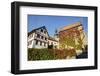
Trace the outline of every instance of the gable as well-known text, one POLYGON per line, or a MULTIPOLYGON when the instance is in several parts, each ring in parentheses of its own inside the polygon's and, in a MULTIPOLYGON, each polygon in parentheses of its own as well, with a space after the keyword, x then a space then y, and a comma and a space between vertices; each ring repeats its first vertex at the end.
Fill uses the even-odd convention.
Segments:
POLYGON ((45 31, 48 35, 49 36, 48 32, 45 26, 44 26, 37 28, 32 30, 32 31, 28 33, 28 36, 34 32, 38 31, 38 30, 45 33, 45 31))

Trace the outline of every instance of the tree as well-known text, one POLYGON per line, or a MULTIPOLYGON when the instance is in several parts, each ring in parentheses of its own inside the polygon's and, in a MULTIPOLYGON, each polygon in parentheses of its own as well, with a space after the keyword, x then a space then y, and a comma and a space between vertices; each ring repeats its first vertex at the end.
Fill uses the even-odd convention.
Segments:
POLYGON ((84 37, 84 35, 82 39, 81 37, 81 34, 83 33, 79 32, 81 31, 76 28, 73 28, 68 30, 63 31, 62 30, 59 34, 60 41, 59 39, 60 44, 60 48, 65 49, 66 47, 69 48, 69 46, 73 47, 74 49, 78 49, 79 47, 82 48, 83 41, 84 37), (77 43, 77 44, 76 45, 76 43, 77 43))

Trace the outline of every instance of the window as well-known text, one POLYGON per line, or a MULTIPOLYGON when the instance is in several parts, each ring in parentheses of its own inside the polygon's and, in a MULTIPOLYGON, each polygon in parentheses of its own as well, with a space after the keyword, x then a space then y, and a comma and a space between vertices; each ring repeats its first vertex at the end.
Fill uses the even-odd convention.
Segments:
POLYGON ((41 36, 41 40, 42 39, 45 37, 41 36))
POLYGON ((40 38, 40 36, 41 35, 37 34, 37 38, 40 38))
POLYGON ((41 29, 41 32, 43 32, 43 29, 41 29))
POLYGON ((46 43, 44 41, 44 46, 46 46, 46 43))
POLYGON ((47 38, 44 39, 47 40, 47 38))
POLYGON ((40 40, 40 45, 42 45, 42 42, 40 40))
POLYGON ((38 45, 38 40, 36 40, 36 45, 38 45))
POLYGON ((30 34, 29 38, 33 37, 33 34, 30 34))

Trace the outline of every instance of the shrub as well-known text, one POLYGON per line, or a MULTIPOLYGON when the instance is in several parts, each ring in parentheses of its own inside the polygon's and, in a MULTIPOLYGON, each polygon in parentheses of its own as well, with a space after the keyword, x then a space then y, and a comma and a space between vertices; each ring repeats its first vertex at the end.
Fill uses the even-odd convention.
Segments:
POLYGON ((72 56, 76 56, 76 52, 75 49, 70 49, 66 50, 66 55, 72 57, 72 56))
POLYGON ((65 52, 66 51, 57 49, 55 50, 54 51, 54 59, 65 59, 65 55, 66 57, 65 53, 65 52))

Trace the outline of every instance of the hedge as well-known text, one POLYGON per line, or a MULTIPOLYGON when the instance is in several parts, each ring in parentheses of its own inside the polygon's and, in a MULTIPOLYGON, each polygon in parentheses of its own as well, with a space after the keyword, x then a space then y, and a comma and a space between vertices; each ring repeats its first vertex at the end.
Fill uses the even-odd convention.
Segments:
POLYGON ((62 59, 66 59, 67 55, 68 56, 72 57, 70 56, 76 56, 76 53, 74 49, 67 50, 67 49, 60 50, 58 49, 39 49, 29 48, 28 51, 28 59, 29 61, 36 60, 49 60, 62 59))

